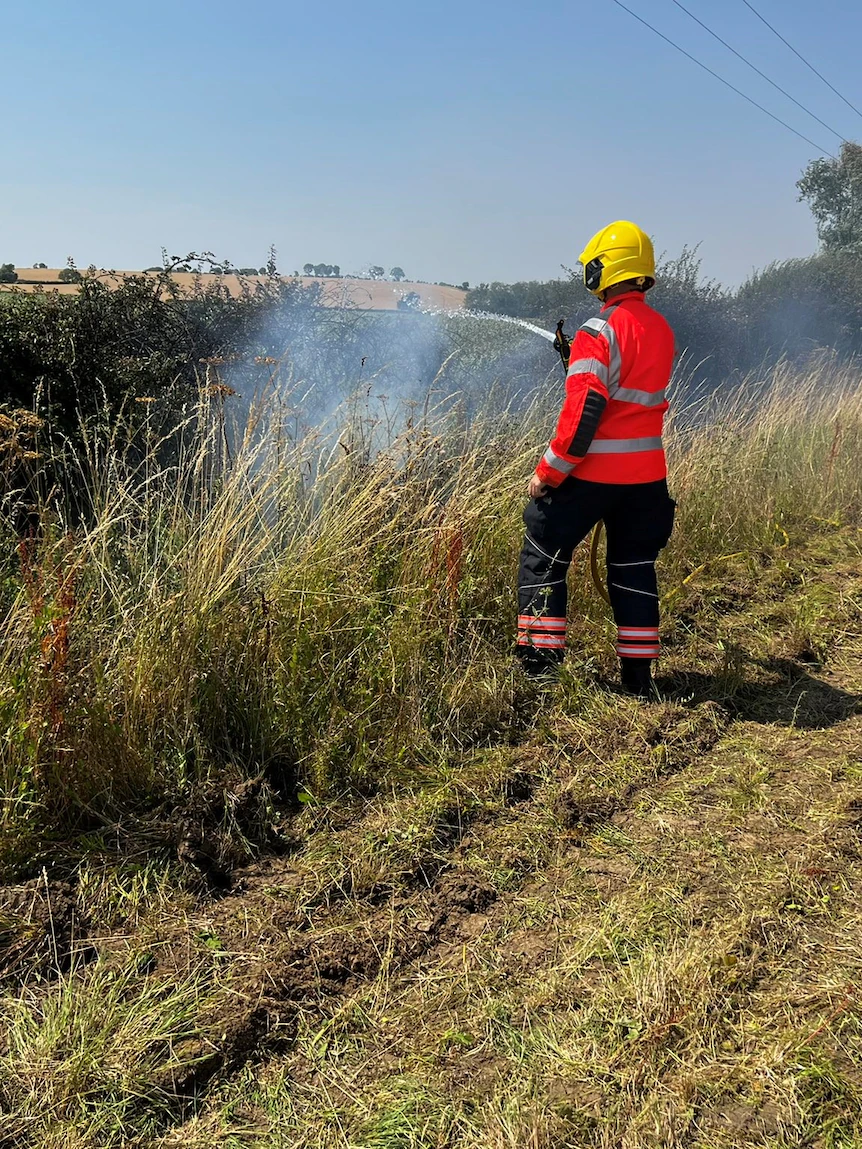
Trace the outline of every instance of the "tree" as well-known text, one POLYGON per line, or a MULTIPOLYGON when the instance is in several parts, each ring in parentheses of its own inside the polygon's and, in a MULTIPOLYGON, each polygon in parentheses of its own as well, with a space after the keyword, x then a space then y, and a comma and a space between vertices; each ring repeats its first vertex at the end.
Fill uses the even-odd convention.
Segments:
POLYGON ((312 276, 314 273, 314 265, 310 263, 303 264, 303 275, 308 276, 312 276))
POLYGON ((33 264, 33 269, 47 269, 47 265, 43 262, 37 262, 33 264))
POLYGON ((400 267, 396 266, 390 270, 390 277, 398 283, 406 278, 404 270, 400 267))
POLYGON ((397 303, 397 310, 404 310, 413 311, 421 309, 422 301, 421 295, 417 292, 411 291, 399 299, 397 303))
POLYGON ((259 274, 257 268, 249 267, 244 267, 239 269, 239 274, 245 276, 256 276, 259 274))
POLYGON ((332 277, 340 277, 341 273, 340 265, 332 265, 332 277))
POLYGON ((385 274, 385 270, 382 266, 374 265, 369 268, 369 274, 372 279, 382 279, 385 274))
POLYGON ((62 283, 80 283, 82 278, 80 271, 73 267, 65 267, 59 273, 58 280, 62 283))
POLYGON ((862 146, 848 141, 842 144, 837 158, 821 158, 810 162, 796 186, 799 191, 799 199, 807 202, 816 222, 819 238, 825 250, 862 251, 862 146))
POLYGON ((578 288, 568 279, 546 281, 524 281, 506 284, 500 282, 482 283, 469 290, 465 303, 468 309, 508 315, 529 320, 551 328, 561 316, 573 316, 575 309, 583 308, 585 320, 589 315, 592 300, 582 287, 578 288))
POLYGON ((15 270, 15 265, 11 263, 0 264, 0 283, 14 283, 18 281, 18 276, 15 270))

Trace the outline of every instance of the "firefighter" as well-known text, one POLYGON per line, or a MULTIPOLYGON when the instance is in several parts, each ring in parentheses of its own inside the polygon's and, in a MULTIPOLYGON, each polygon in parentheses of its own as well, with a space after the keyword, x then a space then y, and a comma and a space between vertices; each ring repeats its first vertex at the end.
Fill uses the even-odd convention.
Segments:
POLYGON ((617 627, 617 647, 623 687, 640 696, 650 695, 653 662, 659 655, 659 603, 655 562, 672 533, 675 505, 669 495, 662 432, 674 355, 674 337, 668 322, 645 302, 645 294, 655 283, 655 260, 651 239, 633 223, 619 220, 597 232, 580 255, 586 288, 603 301, 600 315, 583 323, 572 340, 566 382, 566 395, 554 436, 530 480, 519 574, 518 654, 527 673, 540 674, 553 670, 565 655, 567 608, 566 577, 574 549, 602 519, 607 535, 608 591, 617 627))

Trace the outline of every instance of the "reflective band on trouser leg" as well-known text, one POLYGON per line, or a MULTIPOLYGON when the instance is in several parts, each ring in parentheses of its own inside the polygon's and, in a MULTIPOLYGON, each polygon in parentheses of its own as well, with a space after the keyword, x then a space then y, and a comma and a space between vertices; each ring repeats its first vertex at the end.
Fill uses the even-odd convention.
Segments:
POLYGON ((640 627, 618 626, 618 636, 617 653, 619 657, 654 659, 659 657, 660 653, 659 631, 657 627, 640 627))
POLYGON ((564 617, 549 617, 530 615, 519 615, 518 622, 519 628, 541 631, 561 631, 565 633, 566 629, 567 621, 564 617))
POLYGON ((562 617, 547 617, 528 615, 519 615, 518 624, 518 636, 517 641, 519 646, 530 646, 547 649, 564 649, 566 638, 566 619, 562 617))
POLYGON ((518 645, 546 649, 557 649, 561 650, 565 649, 565 635, 552 635, 530 634, 524 638, 519 635, 518 645))

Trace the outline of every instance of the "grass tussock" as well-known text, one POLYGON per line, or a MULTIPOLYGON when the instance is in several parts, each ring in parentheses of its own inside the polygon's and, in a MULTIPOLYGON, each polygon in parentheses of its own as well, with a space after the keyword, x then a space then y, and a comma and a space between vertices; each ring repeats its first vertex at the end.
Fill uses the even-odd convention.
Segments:
POLYGON ((146 981, 144 956, 130 955, 122 966, 100 962, 82 973, 63 978, 47 988, 35 988, 3 999, 0 1008, 3 1038, 0 1047, 0 1111, 3 1123, 0 1133, 5 1144, 72 1146, 119 1144, 134 1130, 141 1136, 155 1136, 176 1098, 170 1084, 190 1072, 201 1053, 196 1042, 202 999, 201 988, 192 977, 177 985, 146 981))

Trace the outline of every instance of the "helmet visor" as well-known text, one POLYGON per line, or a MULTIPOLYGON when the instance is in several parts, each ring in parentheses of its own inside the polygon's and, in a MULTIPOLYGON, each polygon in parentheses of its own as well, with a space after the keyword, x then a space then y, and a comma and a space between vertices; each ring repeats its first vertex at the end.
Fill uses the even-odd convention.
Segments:
POLYGON ((584 284, 587 289, 592 292, 597 291, 601 282, 603 267, 603 262, 601 258, 597 257, 587 263, 584 267, 584 284))

